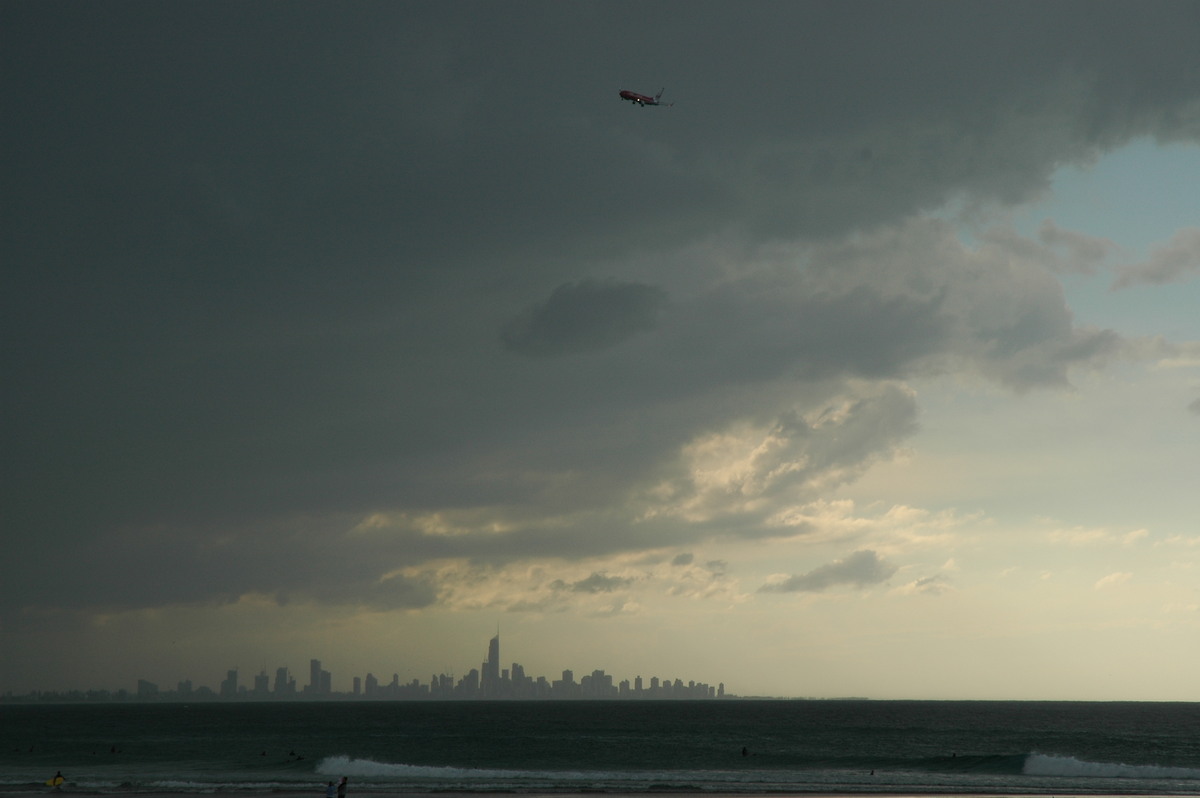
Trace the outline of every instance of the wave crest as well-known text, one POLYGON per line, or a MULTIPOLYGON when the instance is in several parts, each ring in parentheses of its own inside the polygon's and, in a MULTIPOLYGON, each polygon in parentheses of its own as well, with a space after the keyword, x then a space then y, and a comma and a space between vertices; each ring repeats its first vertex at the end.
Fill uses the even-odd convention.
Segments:
POLYGON ((470 769, 434 766, 421 766, 398 763, 380 762, 368 759, 358 759, 343 755, 324 758, 316 767, 316 773, 329 776, 346 776, 364 778, 445 778, 450 777, 462 779, 475 778, 510 778, 520 775, 517 771, 470 769))
POLYGON ((1039 776, 1086 777, 1105 778, 1144 779, 1180 779, 1191 780, 1200 779, 1200 770, 1191 768, 1150 765, 1128 765, 1120 763, 1089 762, 1072 757, 1037 754, 1031 754, 1026 759, 1023 770, 1026 775, 1039 776))

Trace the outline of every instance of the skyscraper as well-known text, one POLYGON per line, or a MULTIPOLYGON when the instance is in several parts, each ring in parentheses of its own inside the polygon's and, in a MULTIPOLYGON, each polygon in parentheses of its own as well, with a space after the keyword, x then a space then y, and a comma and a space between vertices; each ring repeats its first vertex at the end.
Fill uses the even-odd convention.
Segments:
POLYGON ((237 697, 238 693, 238 672, 235 668, 227 671, 227 678, 221 682, 220 689, 220 696, 227 698, 237 697))
POLYGON ((322 674, 321 663, 319 659, 310 659, 310 677, 309 692, 314 693, 320 693, 321 689, 322 674))
POLYGON ((500 672, 499 633, 490 640, 487 661, 482 665, 481 684, 481 691, 484 697, 496 697, 500 691, 500 672))
POLYGON ((265 669, 254 677, 254 683, 253 694, 257 697, 261 698, 269 695, 269 691, 270 679, 265 669))

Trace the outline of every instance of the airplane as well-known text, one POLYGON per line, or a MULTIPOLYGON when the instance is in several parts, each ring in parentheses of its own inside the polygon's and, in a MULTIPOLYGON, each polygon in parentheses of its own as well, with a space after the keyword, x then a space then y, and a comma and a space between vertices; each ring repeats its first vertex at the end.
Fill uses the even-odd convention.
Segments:
POLYGON ((661 98, 663 91, 661 88, 659 93, 653 97, 628 90, 621 90, 619 94, 622 100, 627 100, 634 104, 641 106, 652 105, 662 105, 668 107, 674 103, 662 103, 661 98))

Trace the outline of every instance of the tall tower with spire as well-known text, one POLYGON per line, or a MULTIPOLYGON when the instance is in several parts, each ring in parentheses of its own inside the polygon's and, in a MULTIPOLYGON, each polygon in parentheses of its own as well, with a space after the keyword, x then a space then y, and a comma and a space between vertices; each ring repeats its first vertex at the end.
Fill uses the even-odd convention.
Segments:
POLYGON ((489 644, 487 661, 483 663, 481 678, 481 691, 484 697, 494 697, 499 695, 501 686, 500 679, 500 657, 499 648, 500 644, 499 631, 490 641, 489 644))

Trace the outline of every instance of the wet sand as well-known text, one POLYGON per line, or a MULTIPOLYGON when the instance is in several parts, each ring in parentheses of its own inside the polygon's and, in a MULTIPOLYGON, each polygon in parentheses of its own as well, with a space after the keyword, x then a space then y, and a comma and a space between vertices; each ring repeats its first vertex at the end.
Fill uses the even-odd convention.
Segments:
MULTIPOLYGON (((531 798, 579 798, 583 796, 607 795, 616 798, 629 798, 636 796, 670 795, 676 798, 754 798, 759 795, 774 798, 847 798, 853 796, 864 798, 1096 798, 1100 796, 1121 796, 1125 798, 1182 798, 1178 795, 1166 795, 1155 793, 1118 792, 1080 793, 1027 793, 899 792, 829 792, 705 793, 669 790, 654 790, 634 792, 603 791, 557 792, 522 791, 518 792, 415 792, 375 791, 366 788, 352 791, 346 798, 486 798, 491 795, 524 796, 531 798)), ((67 796, 127 795, 131 798, 198 798, 198 793, 144 792, 122 792, 100 793, 84 791, 54 790, 48 788, 43 790, 0 791, 0 795, 25 796, 40 795, 69 797, 67 796)), ((202 795, 253 798, 324 798, 324 785, 315 785, 313 790, 268 792, 242 791, 216 791, 202 795)))

